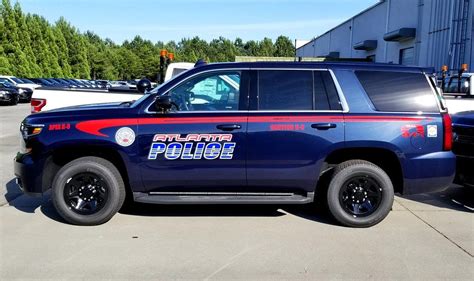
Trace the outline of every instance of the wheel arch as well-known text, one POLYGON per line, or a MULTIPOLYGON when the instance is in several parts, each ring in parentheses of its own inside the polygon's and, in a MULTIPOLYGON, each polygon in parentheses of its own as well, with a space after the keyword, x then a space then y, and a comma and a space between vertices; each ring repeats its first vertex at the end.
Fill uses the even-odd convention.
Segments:
POLYGON ((400 159, 396 152, 387 148, 375 147, 346 147, 332 151, 324 160, 326 169, 323 169, 322 173, 329 170, 327 169, 333 167, 345 161, 358 159, 368 161, 382 168, 389 176, 397 193, 403 193, 404 183, 404 177, 400 159))
POLYGON ((91 156, 102 158, 112 163, 119 171, 125 184, 127 192, 131 190, 127 167, 126 166, 122 155, 115 149, 102 146, 80 145, 67 145, 55 149, 50 152, 46 160, 43 172, 42 184, 43 188, 43 192, 50 189, 55 176, 57 173, 63 166, 72 161, 79 158, 91 156))

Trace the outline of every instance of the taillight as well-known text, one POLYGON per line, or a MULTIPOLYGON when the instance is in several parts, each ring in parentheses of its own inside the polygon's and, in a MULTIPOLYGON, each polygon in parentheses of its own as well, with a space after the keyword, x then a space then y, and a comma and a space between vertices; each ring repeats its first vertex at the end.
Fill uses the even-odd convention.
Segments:
POLYGON ((444 134, 443 135, 443 150, 448 151, 452 150, 453 140, 453 134, 452 121, 451 117, 448 113, 444 113, 443 116, 443 123, 444 131, 443 129, 444 134))
POLYGON ((46 99, 42 99, 32 98, 31 101, 31 113, 36 113, 40 112, 42 108, 46 105, 46 99))

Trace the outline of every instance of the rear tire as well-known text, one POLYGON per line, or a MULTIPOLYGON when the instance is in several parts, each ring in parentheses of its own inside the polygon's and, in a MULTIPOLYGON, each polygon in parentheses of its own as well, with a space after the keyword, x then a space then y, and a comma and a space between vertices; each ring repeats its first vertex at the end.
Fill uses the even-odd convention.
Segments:
POLYGON ((97 225, 105 223, 109 220, 116 214, 123 204, 126 195, 125 186, 119 171, 112 163, 104 159, 96 157, 84 157, 71 161, 60 169, 53 180, 52 189, 52 198, 53 204, 60 216, 70 223, 78 225, 97 225))
POLYGON ((393 185, 389 177, 384 170, 370 162, 361 160, 352 160, 341 163, 336 167, 328 188, 327 199, 329 209, 331 213, 338 222, 345 226, 356 227, 370 227, 382 221, 389 213, 392 207, 394 199, 394 190, 393 185))

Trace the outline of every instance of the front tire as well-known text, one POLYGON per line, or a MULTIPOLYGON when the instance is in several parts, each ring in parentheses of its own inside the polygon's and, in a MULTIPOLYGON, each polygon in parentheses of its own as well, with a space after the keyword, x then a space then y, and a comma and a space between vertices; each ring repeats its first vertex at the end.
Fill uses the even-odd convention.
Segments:
POLYGON ((384 170, 370 162, 361 160, 352 160, 341 163, 336 167, 328 188, 327 199, 329 209, 331 213, 338 222, 345 226, 356 227, 370 227, 382 221, 389 213, 392 207, 394 199, 394 189, 390 178, 384 170))
POLYGON ((71 161, 60 169, 53 180, 52 191, 52 198, 53 204, 60 216, 69 223, 79 225, 97 225, 105 223, 113 217, 122 206, 125 199, 125 185, 117 168, 110 162, 104 159, 96 157, 84 157, 71 161))

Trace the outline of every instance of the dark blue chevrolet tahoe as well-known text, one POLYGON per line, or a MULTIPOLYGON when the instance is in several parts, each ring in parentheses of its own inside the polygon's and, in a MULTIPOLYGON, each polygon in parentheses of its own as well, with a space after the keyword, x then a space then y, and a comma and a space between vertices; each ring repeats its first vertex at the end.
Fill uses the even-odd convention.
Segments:
POLYGON ((454 178, 456 158, 451 151, 452 139, 451 119, 444 108, 428 69, 378 64, 348 63, 229 63, 200 65, 180 75, 132 102, 74 107, 31 115, 21 123, 22 147, 14 162, 18 182, 25 193, 41 194, 52 188, 52 201, 59 214, 68 222, 81 225, 93 225, 107 222, 121 207, 127 195, 136 202, 163 204, 306 204, 322 197, 337 221, 346 226, 367 227, 378 223, 388 215, 394 201, 394 193, 409 194, 439 191, 448 187, 454 178))

